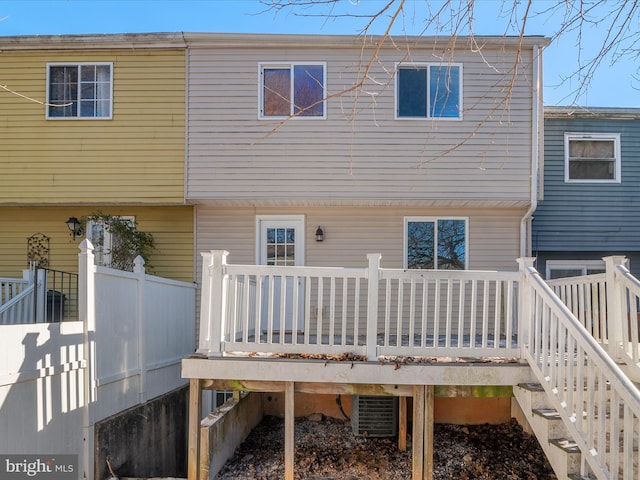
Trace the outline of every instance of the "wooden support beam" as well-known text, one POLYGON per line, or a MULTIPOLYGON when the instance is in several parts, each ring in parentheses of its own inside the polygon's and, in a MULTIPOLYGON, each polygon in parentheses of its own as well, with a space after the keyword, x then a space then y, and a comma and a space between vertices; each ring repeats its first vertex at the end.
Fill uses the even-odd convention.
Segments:
MULTIPOLYGON (((413 394, 413 386, 409 385, 360 384, 348 383, 343 384, 330 382, 295 382, 295 393, 301 393, 347 395, 410 396, 413 394)), ((271 392, 285 392, 285 381, 270 381, 231 379, 205 379, 202 384, 202 389, 208 389, 224 391, 271 392)))
POLYGON ((399 423, 398 436, 398 449, 403 452, 406 451, 407 445, 407 397, 402 396, 398 398, 399 406, 399 410, 398 419, 399 423))
POLYGON ((294 437, 295 427, 295 415, 294 406, 295 394, 294 382, 285 382, 285 440, 284 444, 285 454, 285 480, 294 480, 295 439, 294 437))
POLYGON ((425 480, 432 480, 433 476, 434 441, 434 414, 435 392, 435 388, 432 384, 425 387, 425 423, 424 432, 425 436, 424 443, 424 476, 425 480))
POLYGON ((425 391, 424 386, 415 386, 413 394, 413 418, 412 461, 412 480, 423 480, 424 464, 424 435, 425 391))
POLYGON ((188 426, 188 480, 200 480, 200 424, 201 404, 202 392, 200 379, 190 378, 189 401, 188 426))

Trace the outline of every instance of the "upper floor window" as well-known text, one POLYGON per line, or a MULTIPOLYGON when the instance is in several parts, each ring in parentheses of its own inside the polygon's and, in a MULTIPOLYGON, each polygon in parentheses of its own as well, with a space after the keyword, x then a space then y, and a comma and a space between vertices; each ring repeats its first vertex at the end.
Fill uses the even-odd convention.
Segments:
POLYGON ((48 64, 47 118, 111 118, 112 112, 112 63, 82 63, 78 64, 48 64))
POLYGON ((462 119, 462 64, 425 64, 407 66, 403 65, 397 66, 396 81, 396 118, 427 118, 462 119))
POLYGON ((405 267, 411 269, 438 269, 461 270, 467 268, 467 220, 463 218, 439 218, 407 217, 405 221, 405 267))
POLYGON ((620 134, 574 133, 565 133, 565 182, 599 182, 620 183, 621 171, 620 134))
POLYGON ((325 72, 325 63, 292 63, 290 64, 261 64, 260 69, 261 84, 260 89, 260 117, 288 117, 292 116, 325 118, 325 87, 326 83, 325 72))

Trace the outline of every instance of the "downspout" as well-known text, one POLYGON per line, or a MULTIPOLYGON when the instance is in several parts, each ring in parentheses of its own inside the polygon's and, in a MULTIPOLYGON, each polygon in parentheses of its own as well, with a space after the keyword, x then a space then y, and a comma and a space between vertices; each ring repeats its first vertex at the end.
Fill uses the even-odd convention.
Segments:
POLYGON ((532 123, 532 142, 530 184, 530 207, 524 215, 521 221, 520 230, 520 258, 531 256, 531 244, 529 236, 529 232, 531 232, 531 223, 533 214, 537 207, 538 193, 538 179, 540 131, 540 121, 539 116, 542 109, 540 108, 541 96, 540 80, 541 76, 540 57, 540 49, 538 45, 533 45, 533 74, 532 111, 532 116, 534 120, 532 123))

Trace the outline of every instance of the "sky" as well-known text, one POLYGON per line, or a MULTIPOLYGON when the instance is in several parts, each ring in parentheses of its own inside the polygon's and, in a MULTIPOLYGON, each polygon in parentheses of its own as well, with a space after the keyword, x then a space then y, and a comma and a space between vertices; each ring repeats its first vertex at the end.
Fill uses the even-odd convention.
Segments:
MULTIPOLYGON (((339 0, 330 12, 326 6, 312 8, 300 6, 294 9, 272 10, 267 4, 275 0, 0 0, 0 36, 167 32, 265 33, 360 34, 366 22, 363 16, 383 6, 387 0, 339 0), (328 11, 335 16, 327 17, 328 11)), ((594 21, 584 32, 580 43, 575 32, 568 32, 551 43, 543 52, 544 105, 571 105, 609 107, 640 107, 640 81, 638 45, 631 56, 624 57, 612 63, 611 58, 605 58, 585 91, 578 97, 573 93, 579 83, 569 77, 577 68, 577 58, 593 58, 607 32, 603 25, 607 12, 595 9, 590 15, 594 21)), ((513 34, 524 14, 524 2, 520 1, 515 19, 511 21, 504 8, 512 4, 512 0, 476 0, 473 27, 475 35, 494 35, 513 34)), ((548 10, 559 0, 535 0, 527 18, 526 34, 552 37, 561 23, 561 12, 548 10)), ((422 34, 429 9, 437 8, 443 0, 407 0, 404 14, 396 22, 393 34, 422 34)), ((387 13, 371 26, 369 33, 381 34, 389 23, 387 13)), ((447 23, 428 27, 425 34, 450 34, 452 30, 447 23)), ((640 31, 640 18, 637 11, 630 25, 631 33, 640 31)), ((455 5, 465 0, 451 0, 455 5)))

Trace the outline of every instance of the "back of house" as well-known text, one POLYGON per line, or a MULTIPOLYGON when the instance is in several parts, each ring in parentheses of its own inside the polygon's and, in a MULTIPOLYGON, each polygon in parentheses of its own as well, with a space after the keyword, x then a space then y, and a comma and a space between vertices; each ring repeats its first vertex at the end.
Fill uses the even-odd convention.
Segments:
POLYGON ((381 253, 383 267, 516 270, 515 258, 528 254, 530 212, 536 202, 542 121, 541 48, 548 43, 544 37, 463 37, 387 38, 354 36, 185 34, 188 47, 186 199, 196 205, 196 252, 222 248, 231 252, 229 262, 276 265, 365 266, 367 253, 381 253))

